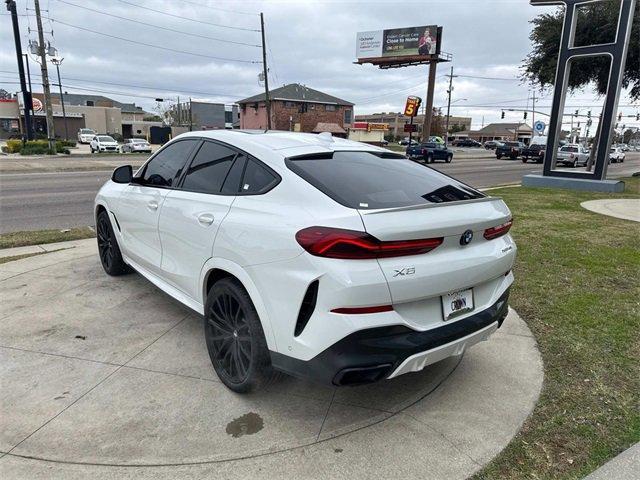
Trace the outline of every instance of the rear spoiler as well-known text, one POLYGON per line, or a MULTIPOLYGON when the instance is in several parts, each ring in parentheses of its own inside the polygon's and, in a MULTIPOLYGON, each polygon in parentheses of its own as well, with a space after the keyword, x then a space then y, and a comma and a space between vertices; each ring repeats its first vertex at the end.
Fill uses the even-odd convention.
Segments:
POLYGON ((359 209, 358 211, 363 215, 373 215, 392 212, 410 211, 415 210, 420 210, 445 206, 453 206, 473 203, 502 201, 501 197, 482 196, 478 198, 468 199, 456 201, 422 204, 409 206, 388 208, 386 209, 365 210, 359 209))

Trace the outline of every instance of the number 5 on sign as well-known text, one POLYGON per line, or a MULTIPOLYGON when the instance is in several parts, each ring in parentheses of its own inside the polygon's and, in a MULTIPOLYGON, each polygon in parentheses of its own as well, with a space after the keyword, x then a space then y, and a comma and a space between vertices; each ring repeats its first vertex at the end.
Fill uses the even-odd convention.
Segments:
POLYGON ((420 97, 414 96, 408 96, 406 102, 404 114, 406 116, 413 117, 417 114, 422 101, 420 97))

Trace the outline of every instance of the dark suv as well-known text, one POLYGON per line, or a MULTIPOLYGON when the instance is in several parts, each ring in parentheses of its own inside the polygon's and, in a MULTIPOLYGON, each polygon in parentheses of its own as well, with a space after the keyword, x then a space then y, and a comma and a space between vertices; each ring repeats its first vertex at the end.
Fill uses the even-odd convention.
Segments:
POLYGON ((525 146, 522 142, 508 141, 501 145, 496 148, 495 153, 497 159, 501 159, 503 156, 508 157, 511 159, 515 159, 522 155, 525 146))
POLYGON ((429 142, 418 145, 407 147, 406 154, 410 159, 417 160, 422 160, 428 163, 430 163, 436 160, 443 160, 448 163, 450 163, 453 157, 453 152, 446 147, 446 145, 433 142, 429 142))

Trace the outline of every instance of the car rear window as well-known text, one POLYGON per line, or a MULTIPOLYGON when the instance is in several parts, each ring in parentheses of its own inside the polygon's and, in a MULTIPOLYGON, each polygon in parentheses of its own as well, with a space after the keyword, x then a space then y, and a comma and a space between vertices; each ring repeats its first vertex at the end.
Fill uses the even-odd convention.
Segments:
POLYGON ((561 148, 561 151, 566 152, 578 152, 578 148, 576 147, 566 147, 566 146, 561 148))
POLYGON ((469 186, 424 165, 416 163, 401 156, 368 152, 334 152, 332 153, 289 158, 286 163, 289 168, 312 185, 342 205, 357 209, 371 209, 390 208, 465 200, 484 197, 482 193, 469 186))
POLYGON ((504 146, 505 145, 509 147, 518 147, 519 145, 519 143, 517 142, 505 142, 504 146))

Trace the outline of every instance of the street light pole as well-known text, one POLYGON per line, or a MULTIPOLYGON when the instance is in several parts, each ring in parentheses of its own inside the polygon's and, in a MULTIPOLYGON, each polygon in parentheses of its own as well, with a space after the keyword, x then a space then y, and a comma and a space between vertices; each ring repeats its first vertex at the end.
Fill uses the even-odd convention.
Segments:
POLYGON ((60 99, 62 107, 63 116, 65 131, 65 140, 69 139, 68 133, 68 129, 66 113, 64 102, 63 91, 62 87, 59 67, 62 62, 65 58, 52 58, 52 63, 56 66, 58 81, 59 91, 60 95, 60 99))
POLYGON ((445 145, 447 145, 449 141, 449 132, 450 112, 451 100, 453 88, 452 85, 452 81, 454 77, 453 72, 453 66, 451 66, 450 71, 450 75, 448 75, 449 79, 449 88, 447 91, 448 96, 447 107, 447 113, 445 133, 445 145))
POLYGON ((272 129, 271 113, 271 105, 269 89, 268 80, 268 70, 266 56, 265 31, 264 22, 264 18, 263 13, 260 13, 261 32, 262 46, 263 67, 263 71, 265 86, 265 103, 267 118, 267 129, 270 130, 272 129))

